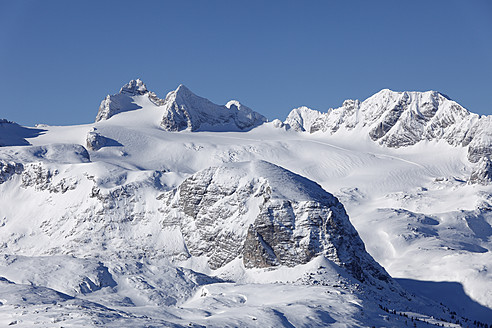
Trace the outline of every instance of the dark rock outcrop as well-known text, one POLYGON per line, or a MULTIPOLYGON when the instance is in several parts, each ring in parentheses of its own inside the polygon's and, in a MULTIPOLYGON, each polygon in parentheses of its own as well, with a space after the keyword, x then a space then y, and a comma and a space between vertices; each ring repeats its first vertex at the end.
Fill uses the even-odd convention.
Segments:
POLYGON ((261 268, 281 265, 290 266, 307 263, 316 256, 323 255, 346 270, 359 280, 376 283, 390 279, 386 272, 379 266, 365 250, 364 244, 350 222, 343 206, 334 196, 325 191, 316 183, 282 168, 264 161, 232 163, 203 170, 188 178, 174 191, 170 192, 163 197, 165 204, 161 210, 164 215, 163 224, 165 228, 179 227, 190 255, 208 257, 208 262, 211 268, 216 269, 237 258, 242 258, 245 268, 261 268))
POLYGON ((475 169, 472 173, 469 180, 469 183, 474 184, 481 184, 486 185, 492 183, 492 164, 491 160, 487 157, 483 157, 480 161, 475 169))

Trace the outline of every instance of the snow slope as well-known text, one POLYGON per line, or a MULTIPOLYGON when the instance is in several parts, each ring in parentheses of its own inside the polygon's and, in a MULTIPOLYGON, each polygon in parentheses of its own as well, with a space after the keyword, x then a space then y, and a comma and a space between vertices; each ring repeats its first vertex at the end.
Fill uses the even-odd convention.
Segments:
MULTIPOLYGON (((472 184, 468 182, 476 167, 470 156, 470 148, 448 140, 446 136, 465 135, 467 127, 480 149, 480 158, 488 158, 487 130, 479 125, 490 120, 470 114, 450 125, 453 130, 441 130, 439 138, 424 138, 403 147, 390 147, 384 142, 374 142, 368 133, 401 104, 406 104, 400 116, 409 119, 417 109, 423 115, 428 102, 429 113, 433 111, 432 99, 447 104, 416 130, 427 136, 432 122, 444 122, 439 115, 449 110, 464 113, 446 98, 436 93, 396 95, 386 90, 370 101, 372 105, 361 118, 364 102, 348 101, 338 119, 339 128, 309 134, 281 128, 275 123, 254 124, 239 133, 238 116, 224 121, 214 113, 211 121, 200 115, 200 128, 172 132, 162 126, 164 104, 153 98, 140 81, 131 83, 119 93, 131 98, 132 110, 115 111, 91 124, 75 126, 43 126, 41 132, 20 135, 25 141, 0 148, 0 252, 0 275, 6 279, 0 309, 7 324, 15 321, 28 326, 36 320, 45 324, 51 320, 64 320, 64 325, 80 325, 80 318, 91 318, 95 324, 144 326, 150 322, 159 322, 164 325, 267 326, 404 326, 403 317, 385 312, 378 305, 431 320, 430 316, 450 320, 450 313, 434 303, 390 287, 381 290, 362 282, 329 256, 315 256, 292 267, 277 264, 274 268, 246 268, 243 255, 237 254, 221 265, 210 265, 206 237, 195 238, 198 248, 189 247, 180 228, 170 229, 169 218, 184 222, 186 207, 180 207, 181 192, 187 181, 211 181, 205 191, 222 190, 213 203, 203 203, 197 208, 212 219, 227 211, 244 221, 228 222, 225 215, 222 227, 243 222, 244 228, 234 227, 231 232, 244 236, 260 212, 261 198, 245 197, 241 190, 260 188, 262 180, 257 175, 269 180, 268 171, 236 162, 267 161, 294 173, 294 182, 276 181, 274 190, 281 198, 294 204, 306 178, 339 198, 370 255, 394 277, 407 279, 411 287, 440 290, 443 282, 455 282, 463 285, 465 302, 446 304, 446 292, 438 299, 460 315, 483 321, 491 317, 492 188, 490 184, 472 184), (71 311, 65 311, 38 298, 28 304, 22 297, 40 293, 71 311), (243 202, 244 212, 233 206, 243 202), (366 124, 370 112, 374 120, 366 124), (44 306, 47 314, 38 314, 44 306)), ((168 100, 189 112, 207 110, 203 100, 179 103, 180 88, 168 100)), ((399 122, 377 141, 395 140, 408 134, 399 122)), ((226 108, 241 112, 241 104, 229 103, 226 108)), ((203 232, 188 221, 193 235, 203 232)))

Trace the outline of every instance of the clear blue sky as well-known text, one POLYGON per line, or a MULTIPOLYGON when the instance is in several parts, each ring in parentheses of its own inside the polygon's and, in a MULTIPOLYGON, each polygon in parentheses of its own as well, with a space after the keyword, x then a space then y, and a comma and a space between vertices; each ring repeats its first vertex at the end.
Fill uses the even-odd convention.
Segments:
POLYGON ((347 98, 364 99, 384 88, 395 90, 437 90, 446 94, 471 111, 482 114, 492 114, 492 1, 327 1, 52 1, 0 0, 0 116, 24 125, 39 123, 62 125, 93 122, 104 95, 116 93, 122 85, 131 79, 141 78, 150 89, 162 97, 182 83, 199 95, 221 105, 230 99, 236 99, 271 119, 284 119, 291 109, 303 105, 324 111, 331 107, 338 107, 347 98))

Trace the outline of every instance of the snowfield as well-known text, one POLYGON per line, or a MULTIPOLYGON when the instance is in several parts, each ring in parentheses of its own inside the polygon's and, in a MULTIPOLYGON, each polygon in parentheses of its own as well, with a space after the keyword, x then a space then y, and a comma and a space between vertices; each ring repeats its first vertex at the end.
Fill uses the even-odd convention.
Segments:
POLYGON ((492 324, 492 186, 487 168, 477 181, 469 177, 489 160, 488 118, 462 111, 460 106, 437 93, 393 93, 387 89, 363 102, 347 101, 341 108, 318 114, 305 107, 294 110, 285 122, 264 122, 264 117, 235 101, 219 107, 182 86, 160 100, 137 79, 103 101, 96 123, 82 125, 26 127, 0 120, 0 233, 0 326, 106 326, 327 327, 393 327, 441 325, 447 327, 472 326, 474 320, 492 324), (424 116, 415 125, 423 134, 407 139, 411 119, 418 113, 424 116), (348 218, 335 209, 339 200, 348 218), (361 246, 351 251, 360 235, 361 246), (459 141, 449 142, 455 132, 459 141), (354 263, 366 263, 357 269, 354 263), (446 117, 447 109, 455 115, 446 117))

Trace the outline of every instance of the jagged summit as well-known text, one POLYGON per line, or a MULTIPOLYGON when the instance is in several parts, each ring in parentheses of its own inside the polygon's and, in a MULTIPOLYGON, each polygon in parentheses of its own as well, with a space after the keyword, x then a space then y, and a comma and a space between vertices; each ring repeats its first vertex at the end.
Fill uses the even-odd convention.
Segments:
POLYGON ((198 96, 195 94, 183 84, 180 84, 176 89, 172 91, 167 94, 164 101, 164 105, 174 102, 184 105, 185 103, 189 103, 199 105, 212 107, 216 105, 212 103, 212 102, 205 98, 198 96))
POLYGON ((126 84, 120 89, 120 93, 126 94, 130 96, 140 95, 144 95, 148 93, 149 92, 146 87, 146 85, 139 79, 135 79, 137 80, 132 80, 126 84))
POLYGON ((120 89, 119 93, 111 95, 107 95, 104 100, 100 104, 98 113, 96 117, 95 122, 97 122, 110 119, 113 116, 119 113, 124 112, 140 109, 141 107, 134 103, 134 96, 144 96, 150 94, 145 85, 140 79, 135 79, 137 80, 132 80, 126 84, 120 89))
POLYGON ((478 162, 480 158, 489 157, 492 153, 492 142, 491 121, 488 116, 480 116, 470 112, 444 94, 434 91, 419 92, 415 91, 410 92, 406 91, 398 92, 387 89, 383 89, 362 102, 355 100, 346 100, 341 107, 330 109, 324 113, 306 108, 292 110, 285 122, 293 129, 299 131, 307 131, 311 133, 320 131, 325 133, 334 134, 341 131, 350 132, 360 137, 368 137, 373 141, 388 147, 396 148, 414 145, 423 141, 438 141, 443 140, 452 146, 468 147, 469 160, 474 163, 478 162))
POLYGON ((181 84, 177 89, 168 93, 163 103, 164 111, 162 120, 160 124, 161 128, 168 131, 180 131, 184 130, 195 131, 241 131, 250 129, 266 122, 266 118, 260 114, 234 100, 229 102, 225 105, 217 105, 205 98, 196 95, 185 86, 181 84))
POLYGON ((319 111, 315 110, 309 108, 305 106, 301 106, 292 110, 289 114, 284 123, 288 124, 288 126, 296 131, 310 131, 312 124, 323 114, 319 111))
POLYGON ((192 91, 183 84, 179 84, 176 90, 173 91, 178 95, 182 97, 188 97, 193 96, 197 97, 192 91))
POLYGON ((184 85, 180 84, 177 89, 168 93, 165 99, 158 98, 154 92, 149 91, 145 85, 139 78, 131 81, 123 86, 118 94, 109 95, 102 101, 95 122, 106 120, 119 113, 140 109, 146 106, 155 107, 150 109, 162 112, 162 118, 159 124, 162 129, 168 131, 180 131, 184 130, 195 131, 242 131, 251 129, 267 121, 265 117, 234 100, 230 101, 225 105, 217 105, 205 98, 196 95, 184 85), (147 98, 152 103, 147 105, 139 99, 147 98))

